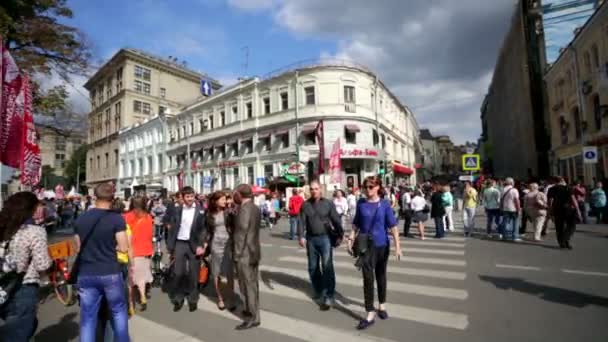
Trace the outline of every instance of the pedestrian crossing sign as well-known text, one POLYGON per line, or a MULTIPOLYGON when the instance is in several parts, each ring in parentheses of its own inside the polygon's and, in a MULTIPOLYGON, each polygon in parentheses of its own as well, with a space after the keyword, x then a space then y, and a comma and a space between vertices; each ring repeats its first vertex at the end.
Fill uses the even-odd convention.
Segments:
POLYGON ((464 171, 478 171, 480 168, 480 156, 477 154, 464 154, 462 157, 462 167, 464 171))

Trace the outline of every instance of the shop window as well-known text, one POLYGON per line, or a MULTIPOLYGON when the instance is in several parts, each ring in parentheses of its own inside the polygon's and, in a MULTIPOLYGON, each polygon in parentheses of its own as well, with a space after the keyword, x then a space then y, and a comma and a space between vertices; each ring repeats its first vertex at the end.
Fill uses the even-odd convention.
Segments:
POLYGON ((344 130, 344 134, 346 143, 352 144, 356 144, 356 132, 350 130, 346 128, 344 130))
POLYGON ((306 146, 315 145, 316 143, 316 134, 314 131, 304 135, 304 139, 305 139, 304 143, 306 146))

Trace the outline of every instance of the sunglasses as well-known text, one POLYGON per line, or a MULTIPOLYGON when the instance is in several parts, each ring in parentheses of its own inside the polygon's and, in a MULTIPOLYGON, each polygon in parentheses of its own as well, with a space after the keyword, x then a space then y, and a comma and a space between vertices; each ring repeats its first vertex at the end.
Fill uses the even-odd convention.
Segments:
POLYGON ((369 185, 365 186, 366 189, 371 190, 375 188, 376 187, 378 186, 376 185, 369 185))

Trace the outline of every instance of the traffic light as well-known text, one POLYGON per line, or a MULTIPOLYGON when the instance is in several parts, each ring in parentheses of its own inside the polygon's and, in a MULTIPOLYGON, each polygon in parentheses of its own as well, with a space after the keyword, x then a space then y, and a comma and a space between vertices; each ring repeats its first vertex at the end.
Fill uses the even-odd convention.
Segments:
POLYGON ((380 175, 384 175, 386 172, 385 165, 384 161, 379 161, 379 173, 380 175))

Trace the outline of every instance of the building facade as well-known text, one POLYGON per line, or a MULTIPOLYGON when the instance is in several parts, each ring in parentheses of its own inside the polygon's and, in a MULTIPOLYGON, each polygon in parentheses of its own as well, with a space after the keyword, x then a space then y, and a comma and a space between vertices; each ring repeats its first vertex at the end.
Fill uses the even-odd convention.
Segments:
POLYGON ((437 139, 431 134, 430 130, 426 129, 420 129, 420 139, 422 147, 421 161, 419 171, 423 173, 423 180, 428 180, 437 175, 441 174, 441 161, 437 139))
POLYGON ((89 91, 92 109, 88 117, 89 122, 88 141, 90 146, 87 156, 87 184, 91 185, 108 181, 116 182, 119 172, 119 145, 118 134, 121 129, 153 117, 168 110, 176 113, 182 106, 201 98, 201 79, 208 79, 214 89, 219 89, 219 83, 198 72, 188 69, 182 64, 178 64, 175 59, 163 59, 135 49, 123 49, 118 52, 91 77, 84 86, 89 91))
MULTIPOLYGON (((322 61, 310 65, 280 71, 262 78, 248 79, 187 107, 168 121, 169 138, 168 159, 169 191, 176 191, 180 185, 191 185, 198 191, 205 193, 215 190, 233 187, 240 183, 262 185, 271 179, 283 176, 286 170, 295 170, 309 180, 320 175, 320 159, 325 165, 325 172, 329 174, 329 158, 335 141, 340 140, 341 170, 341 183, 336 185, 343 188, 359 186, 365 176, 378 174, 381 166, 387 167, 386 181, 395 184, 414 175, 415 151, 420 148, 417 123, 411 111, 401 104, 376 76, 365 68, 340 61, 322 61), (318 129, 321 121, 324 130, 318 129), (318 156, 324 152, 324 159, 318 156)), ((332 183, 326 178, 324 184, 332 183)))
POLYGON ((578 29, 573 40, 566 48, 562 49, 561 54, 545 75, 547 90, 549 96, 548 111, 550 115, 551 139, 551 167, 553 173, 565 176, 572 180, 583 179, 586 184, 592 184, 594 179, 605 179, 608 173, 608 8, 604 2, 583 27, 578 29), (583 161, 583 146, 598 146, 598 163, 586 165, 583 161))
MULTIPOLYGON (((39 143, 41 155, 41 165, 50 167, 54 169, 54 174, 58 176, 64 176, 64 171, 66 164, 71 158, 73 154, 82 144, 86 143, 86 138, 85 133, 79 130, 64 130, 50 125, 36 124, 36 130, 39 136, 39 143)), ((86 166, 82 165, 83 169, 86 166)))
POLYGON ((452 142, 450 137, 445 135, 441 136, 437 136, 436 141, 437 147, 439 154, 439 161, 440 173, 446 175, 451 175, 451 176, 459 174, 462 172, 461 162, 461 158, 462 154, 459 148, 452 142))

